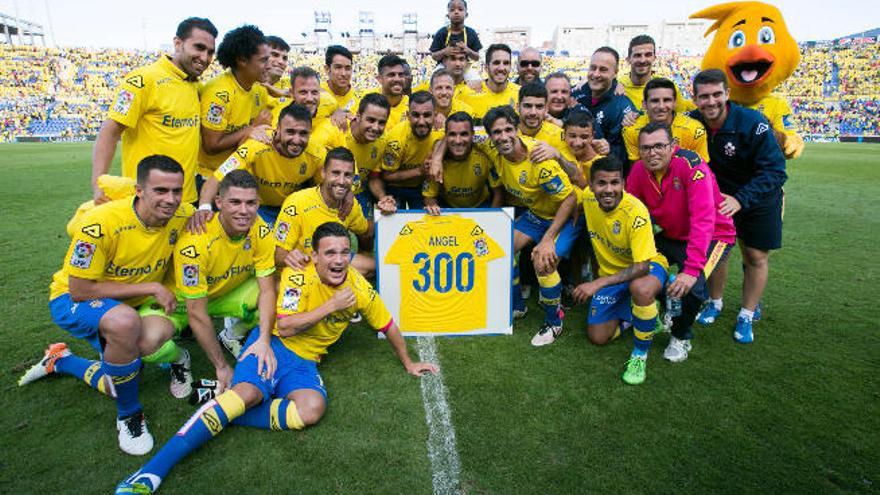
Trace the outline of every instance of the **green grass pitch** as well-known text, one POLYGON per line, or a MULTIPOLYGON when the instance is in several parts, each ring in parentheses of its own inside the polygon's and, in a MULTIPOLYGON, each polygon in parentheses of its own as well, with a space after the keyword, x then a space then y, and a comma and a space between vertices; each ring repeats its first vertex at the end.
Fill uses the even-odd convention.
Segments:
MULTIPOLYGON (((649 360, 646 384, 628 387, 619 378, 632 344, 627 336, 602 349, 589 345, 585 335, 583 306, 567 312, 564 335, 552 346, 535 350, 528 344, 541 319, 533 297, 529 318, 517 323, 513 337, 440 339, 438 346, 462 465, 461 489, 476 494, 621 492, 628 493, 868 493, 880 491, 880 411, 878 318, 871 308, 877 300, 880 172, 877 145, 810 144, 802 158, 790 164, 786 195, 784 249, 771 255, 771 276, 765 299, 765 319, 756 325, 756 342, 750 346, 735 345, 730 335, 739 301, 740 273, 733 268, 722 319, 708 329, 698 328, 690 360, 674 366, 660 357, 669 335, 658 336, 649 360)), ((113 403, 70 377, 51 377, 20 389, 16 380, 50 342, 65 340, 77 352, 93 357, 89 348, 52 325, 46 304, 47 286, 69 243, 63 227, 78 204, 88 198, 91 144, 20 144, 0 146, 0 212, 0 315, 0 493, 107 493, 146 459, 124 455, 117 447, 113 403)), ((270 432, 232 427, 177 467, 164 482, 160 493, 342 493, 419 494, 432 492, 431 466, 426 451, 427 430, 418 382, 404 373, 386 344, 361 325, 344 334, 321 367, 330 396, 329 410, 319 425, 300 432, 270 432)), ((141 377, 141 398, 158 445, 169 439, 194 408, 169 396, 166 372, 150 367, 141 377)), ((189 341, 196 377, 208 376, 210 369, 195 341, 189 341)))

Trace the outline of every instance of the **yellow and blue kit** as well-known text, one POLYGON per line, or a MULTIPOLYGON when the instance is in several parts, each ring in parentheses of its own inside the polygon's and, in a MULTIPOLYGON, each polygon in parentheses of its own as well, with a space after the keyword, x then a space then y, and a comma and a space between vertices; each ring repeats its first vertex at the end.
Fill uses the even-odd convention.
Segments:
POLYGON ((312 254, 311 239, 316 229, 322 224, 328 222, 338 222, 357 235, 365 233, 369 226, 360 208, 352 208, 345 220, 340 220, 338 210, 329 207, 324 200, 320 190, 320 185, 294 193, 287 198, 281 208, 275 227, 275 245, 287 251, 297 249, 306 254, 312 254))

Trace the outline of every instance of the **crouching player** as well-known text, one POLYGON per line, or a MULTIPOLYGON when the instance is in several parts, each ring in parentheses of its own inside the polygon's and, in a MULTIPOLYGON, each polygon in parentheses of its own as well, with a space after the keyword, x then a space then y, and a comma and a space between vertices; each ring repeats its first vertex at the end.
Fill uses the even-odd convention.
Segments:
POLYGON ((624 382, 633 385, 644 383, 646 373, 646 359, 652 341, 658 313, 655 299, 665 283, 668 265, 665 257, 656 251, 650 217, 647 209, 638 199, 624 191, 623 165, 616 157, 608 156, 595 161, 590 170, 590 187, 584 192, 583 203, 589 235, 599 266, 599 277, 591 282, 581 284, 574 289, 573 296, 576 303, 581 303, 592 297, 588 318, 588 337, 593 344, 604 345, 619 336, 619 324, 623 321, 632 322, 634 347, 623 375, 624 382))
MULTIPOLYGON (((211 317, 227 317, 240 318, 239 330, 243 336, 258 323, 271 328, 275 298, 274 261, 274 244, 269 227, 258 216, 258 185, 255 177, 245 170, 232 170, 219 182, 219 193, 214 200, 219 212, 206 222, 204 233, 184 233, 175 247, 173 266, 175 289, 178 299, 177 310, 170 314, 146 304, 140 311, 141 316, 156 315, 167 319, 177 335, 187 324, 215 369, 218 385, 216 392, 220 393, 230 386, 233 371, 225 359, 212 323, 211 317)), ((228 334, 233 328, 225 328, 219 336, 221 342, 236 358, 240 354, 244 337, 228 334)))
POLYGON ((245 357, 236 367, 232 388, 198 410, 148 463, 118 486, 116 493, 152 493, 175 464, 219 433, 230 423, 276 430, 300 429, 318 422, 325 411, 327 394, 317 368, 317 363, 346 328, 354 312, 359 311, 371 326, 384 333, 407 373, 418 376, 426 372, 435 373, 437 368, 431 363, 411 362, 405 342, 383 302, 365 279, 350 266, 350 242, 347 229, 339 223, 328 222, 316 228, 312 240, 314 261, 301 271, 285 268, 282 272, 277 304, 277 320, 273 329, 260 328, 252 331, 247 345, 259 346, 260 352, 245 357))
POLYGON ((708 296, 707 279, 719 263, 724 263, 737 236, 733 220, 719 212, 723 199, 713 173, 698 153, 680 148, 674 143, 671 127, 664 123, 648 123, 639 132, 638 140, 640 160, 635 163, 626 181, 626 191, 640 200, 647 206, 653 221, 661 231, 654 236, 657 249, 679 268, 679 274, 667 289, 667 297, 681 298, 681 314, 672 318, 672 337, 663 357, 673 362, 685 361, 692 346, 692 326, 703 302, 708 296))
POLYGON ((162 284, 179 233, 194 209, 188 204, 180 205, 185 175, 179 163, 166 156, 154 155, 144 158, 137 166, 136 196, 103 204, 86 212, 76 226, 62 269, 55 273, 51 284, 49 305, 53 321, 74 336, 86 340, 101 356, 100 361, 91 361, 72 354, 64 343, 53 344, 47 350, 44 357, 21 377, 19 385, 28 384, 51 373, 71 375, 81 379, 94 389, 115 398, 117 406, 117 424, 119 447, 130 455, 144 455, 152 449, 153 444, 138 396, 138 384, 142 361, 147 362, 171 362, 172 376, 171 389, 192 386, 177 379, 188 376, 189 354, 176 349, 167 321, 156 316, 140 316, 136 309, 152 297, 165 312, 174 313, 178 299, 162 284))

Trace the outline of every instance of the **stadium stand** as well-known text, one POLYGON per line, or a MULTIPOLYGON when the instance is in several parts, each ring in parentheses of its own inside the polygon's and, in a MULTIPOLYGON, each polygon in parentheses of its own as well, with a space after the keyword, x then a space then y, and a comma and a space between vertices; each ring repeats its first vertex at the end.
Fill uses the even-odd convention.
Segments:
MULTIPOLYGON (((58 48, 0 45, 0 141, 13 141, 24 138, 91 138, 97 133, 121 76, 136 67, 143 65, 158 56, 158 52, 111 49, 58 48)), ((790 100, 799 132, 808 140, 836 140, 843 136, 880 136, 880 44, 874 39, 864 43, 812 43, 802 46, 802 61, 794 75, 781 86, 778 92, 790 100)), ((699 70, 700 58, 660 52, 656 66, 658 76, 669 77, 689 96, 691 78, 699 70)), ((355 61, 353 84, 358 91, 376 87, 375 68, 380 54, 360 54, 355 61)), ((586 77, 587 63, 586 59, 555 56, 546 56, 544 74, 559 70, 568 73, 574 82, 586 77)), ((435 63, 429 56, 418 56, 412 61, 414 85, 428 78, 435 63)), ((293 53, 290 62, 291 66, 307 65, 323 73, 323 56, 318 54, 293 53)), ((216 61, 203 77, 210 78, 220 70, 216 61)))

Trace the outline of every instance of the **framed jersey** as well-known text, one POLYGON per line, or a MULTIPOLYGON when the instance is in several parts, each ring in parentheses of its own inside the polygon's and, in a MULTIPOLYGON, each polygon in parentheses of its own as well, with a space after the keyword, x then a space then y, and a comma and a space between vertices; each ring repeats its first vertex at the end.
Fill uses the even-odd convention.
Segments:
POLYGON ((377 213, 376 221, 377 285, 381 296, 405 336, 512 334, 511 297, 511 284, 513 241, 513 208, 494 209, 444 209, 441 216, 429 216, 422 210, 406 210, 387 217, 377 213))

